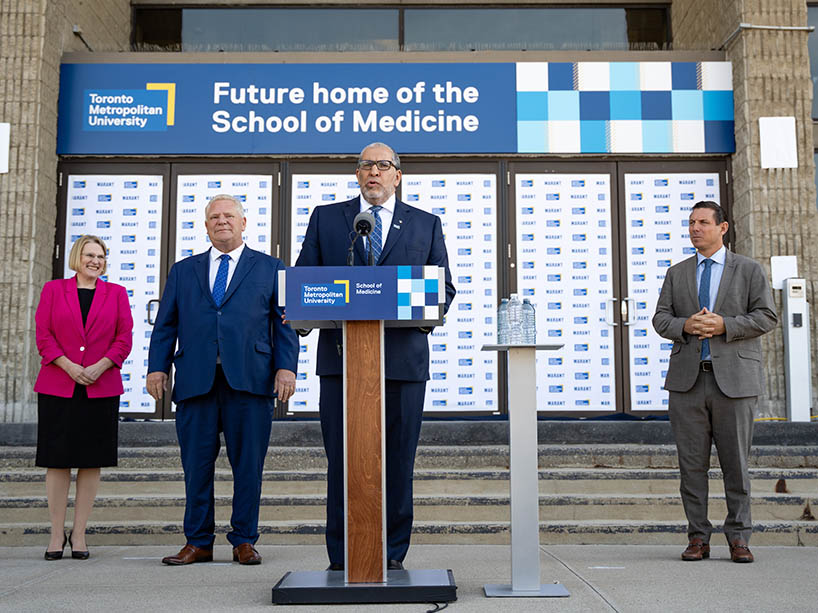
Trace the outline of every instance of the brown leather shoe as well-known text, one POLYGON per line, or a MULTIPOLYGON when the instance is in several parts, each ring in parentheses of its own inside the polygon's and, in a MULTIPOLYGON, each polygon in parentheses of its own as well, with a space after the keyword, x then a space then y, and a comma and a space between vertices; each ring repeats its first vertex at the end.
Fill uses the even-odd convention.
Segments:
POLYGON ((261 564, 262 558, 260 555, 251 543, 242 543, 233 549, 233 561, 237 561, 243 565, 254 565, 261 564))
POLYGON ((206 549, 197 547, 190 544, 186 544, 179 553, 173 556, 169 556, 162 559, 162 563, 169 565, 184 565, 202 562, 210 562, 213 558, 212 549, 206 549))
POLYGON ((745 540, 739 538, 734 540, 729 543, 731 558, 733 562, 740 563, 753 563, 754 558, 745 540))
POLYGON ((687 561, 699 561, 710 557, 710 545, 706 543, 701 538, 695 537, 690 539, 687 547, 681 556, 682 560, 687 561))

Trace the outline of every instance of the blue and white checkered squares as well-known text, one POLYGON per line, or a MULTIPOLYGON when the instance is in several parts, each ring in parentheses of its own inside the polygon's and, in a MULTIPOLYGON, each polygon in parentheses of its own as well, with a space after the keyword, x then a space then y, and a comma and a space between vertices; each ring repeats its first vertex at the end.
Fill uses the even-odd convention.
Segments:
POLYGON ((399 266, 397 277, 397 320, 436 320, 439 316, 439 276, 438 268, 433 266, 399 266))
POLYGON ((732 80, 732 71, 730 62, 528 62, 516 64, 517 82, 517 111, 518 153, 730 153, 735 152, 732 80))

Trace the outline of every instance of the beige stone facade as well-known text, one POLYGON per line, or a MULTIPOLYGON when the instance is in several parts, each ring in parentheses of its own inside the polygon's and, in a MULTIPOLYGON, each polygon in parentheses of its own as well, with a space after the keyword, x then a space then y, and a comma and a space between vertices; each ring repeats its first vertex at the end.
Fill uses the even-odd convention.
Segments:
POLYGON ((41 286, 51 278, 56 219, 57 173, 56 141, 59 70, 62 54, 71 51, 123 51, 128 49, 130 33, 130 3, 126 0, 85 1, 77 0, 0 0, 0 121, 11 124, 10 173, 0 175, 0 223, 3 269, 0 273, 0 421, 20 422, 36 420, 36 400, 32 387, 40 364, 34 336, 34 314, 41 286), (73 32, 76 25, 83 38, 73 32))
MULTIPOLYGON (((675 0, 671 6, 675 48, 691 49, 724 48, 733 66, 734 86, 736 152, 731 159, 731 194, 736 251, 760 261, 769 273, 771 256, 794 255, 798 256, 799 274, 807 280, 808 300, 813 305, 812 330, 812 364, 817 364, 816 341, 818 331, 814 309, 818 276, 818 212, 816 208, 814 150, 811 110, 812 89, 806 31, 786 28, 807 26, 806 2, 796 0, 750 1, 675 0), (799 168, 794 169, 761 169, 758 118, 766 116, 794 116, 796 120, 799 168), (767 27, 774 26, 782 29, 739 28, 739 24, 767 27)), ((785 383, 782 327, 764 338, 767 396, 761 400, 760 416, 785 416, 785 383)), ((813 398, 818 397, 818 378, 813 367, 813 398)), ((777 306, 781 306, 781 292, 776 292, 777 306)))
MULTIPOLYGON (((0 175, 0 229, 3 233, 3 266, 0 276, 0 421, 21 422, 36 420, 36 398, 31 389, 40 364, 34 340, 34 314, 41 286, 51 277, 57 212, 56 131, 60 57, 66 52, 117 52, 129 50, 132 2, 123 0, 0 0, 0 122, 11 123, 10 173, 0 175)), ((734 250, 761 261, 768 271, 770 255, 798 255, 800 272, 807 280, 810 304, 815 305, 818 274, 818 218, 814 185, 812 95, 806 31, 779 29, 739 29, 739 23, 761 26, 805 27, 808 19, 804 0, 672 0, 671 9, 673 44, 675 50, 711 51, 723 48, 733 65, 737 151, 731 159, 729 191, 735 229, 734 250), (759 116, 796 116, 799 165, 798 169, 761 170, 759 160, 759 116)), ((782 334, 780 327, 765 338, 767 394, 761 401, 760 416, 783 418, 785 402, 782 334)), ((813 364, 818 364, 818 313, 812 311, 813 364)), ((174 4, 150 0, 136 0, 133 5, 174 4)), ((813 394, 818 398, 818 376, 813 375, 813 394)), ((573 2, 565 4, 612 4, 605 1, 573 2)), ((338 1, 332 4, 362 4, 338 1)), ((220 4, 210 0, 198 4, 220 4)))

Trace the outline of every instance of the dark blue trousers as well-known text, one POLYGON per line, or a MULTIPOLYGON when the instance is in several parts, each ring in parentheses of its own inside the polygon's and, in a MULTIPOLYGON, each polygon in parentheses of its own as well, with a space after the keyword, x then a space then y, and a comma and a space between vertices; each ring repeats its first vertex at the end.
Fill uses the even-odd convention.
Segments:
POLYGON ((246 542, 255 543, 258 538, 258 519, 264 461, 269 443, 274 403, 273 397, 260 396, 232 389, 227 383, 221 367, 217 366, 213 388, 206 394, 185 400, 177 405, 176 426, 185 478, 186 500, 184 531, 188 543, 201 548, 212 548, 215 536, 214 481, 215 462, 220 450, 220 431, 224 434, 228 458, 232 468, 234 485, 231 529, 226 538, 234 547, 246 542))
MULTIPOLYGON (((403 561, 409 548, 413 519, 413 475, 415 456, 421 428, 426 382, 388 380, 385 381, 386 429, 386 507, 387 559, 403 561)), ((344 564, 344 500, 343 419, 343 384, 341 376, 321 376, 320 381, 320 414, 323 438, 328 462, 327 509, 326 541, 330 563, 344 564)))

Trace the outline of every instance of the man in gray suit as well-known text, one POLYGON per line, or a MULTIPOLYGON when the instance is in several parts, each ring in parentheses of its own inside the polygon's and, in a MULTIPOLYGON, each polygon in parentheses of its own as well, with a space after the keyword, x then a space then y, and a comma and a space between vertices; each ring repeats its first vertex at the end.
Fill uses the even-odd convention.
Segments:
POLYGON ((693 561, 709 558, 712 526, 707 513, 711 440, 715 443, 722 470, 728 513, 723 526, 733 562, 753 562, 748 544, 752 530, 748 465, 755 409, 763 378, 760 336, 772 329, 777 322, 771 291, 762 267, 755 261, 727 250, 722 240, 729 227, 721 207, 712 201, 700 201, 693 206, 689 219, 689 235, 697 254, 671 267, 666 275, 653 320, 654 328, 661 336, 674 341, 665 386, 669 393, 669 414, 676 442, 681 476, 680 492, 688 523, 688 546, 682 555, 682 560, 693 561))

